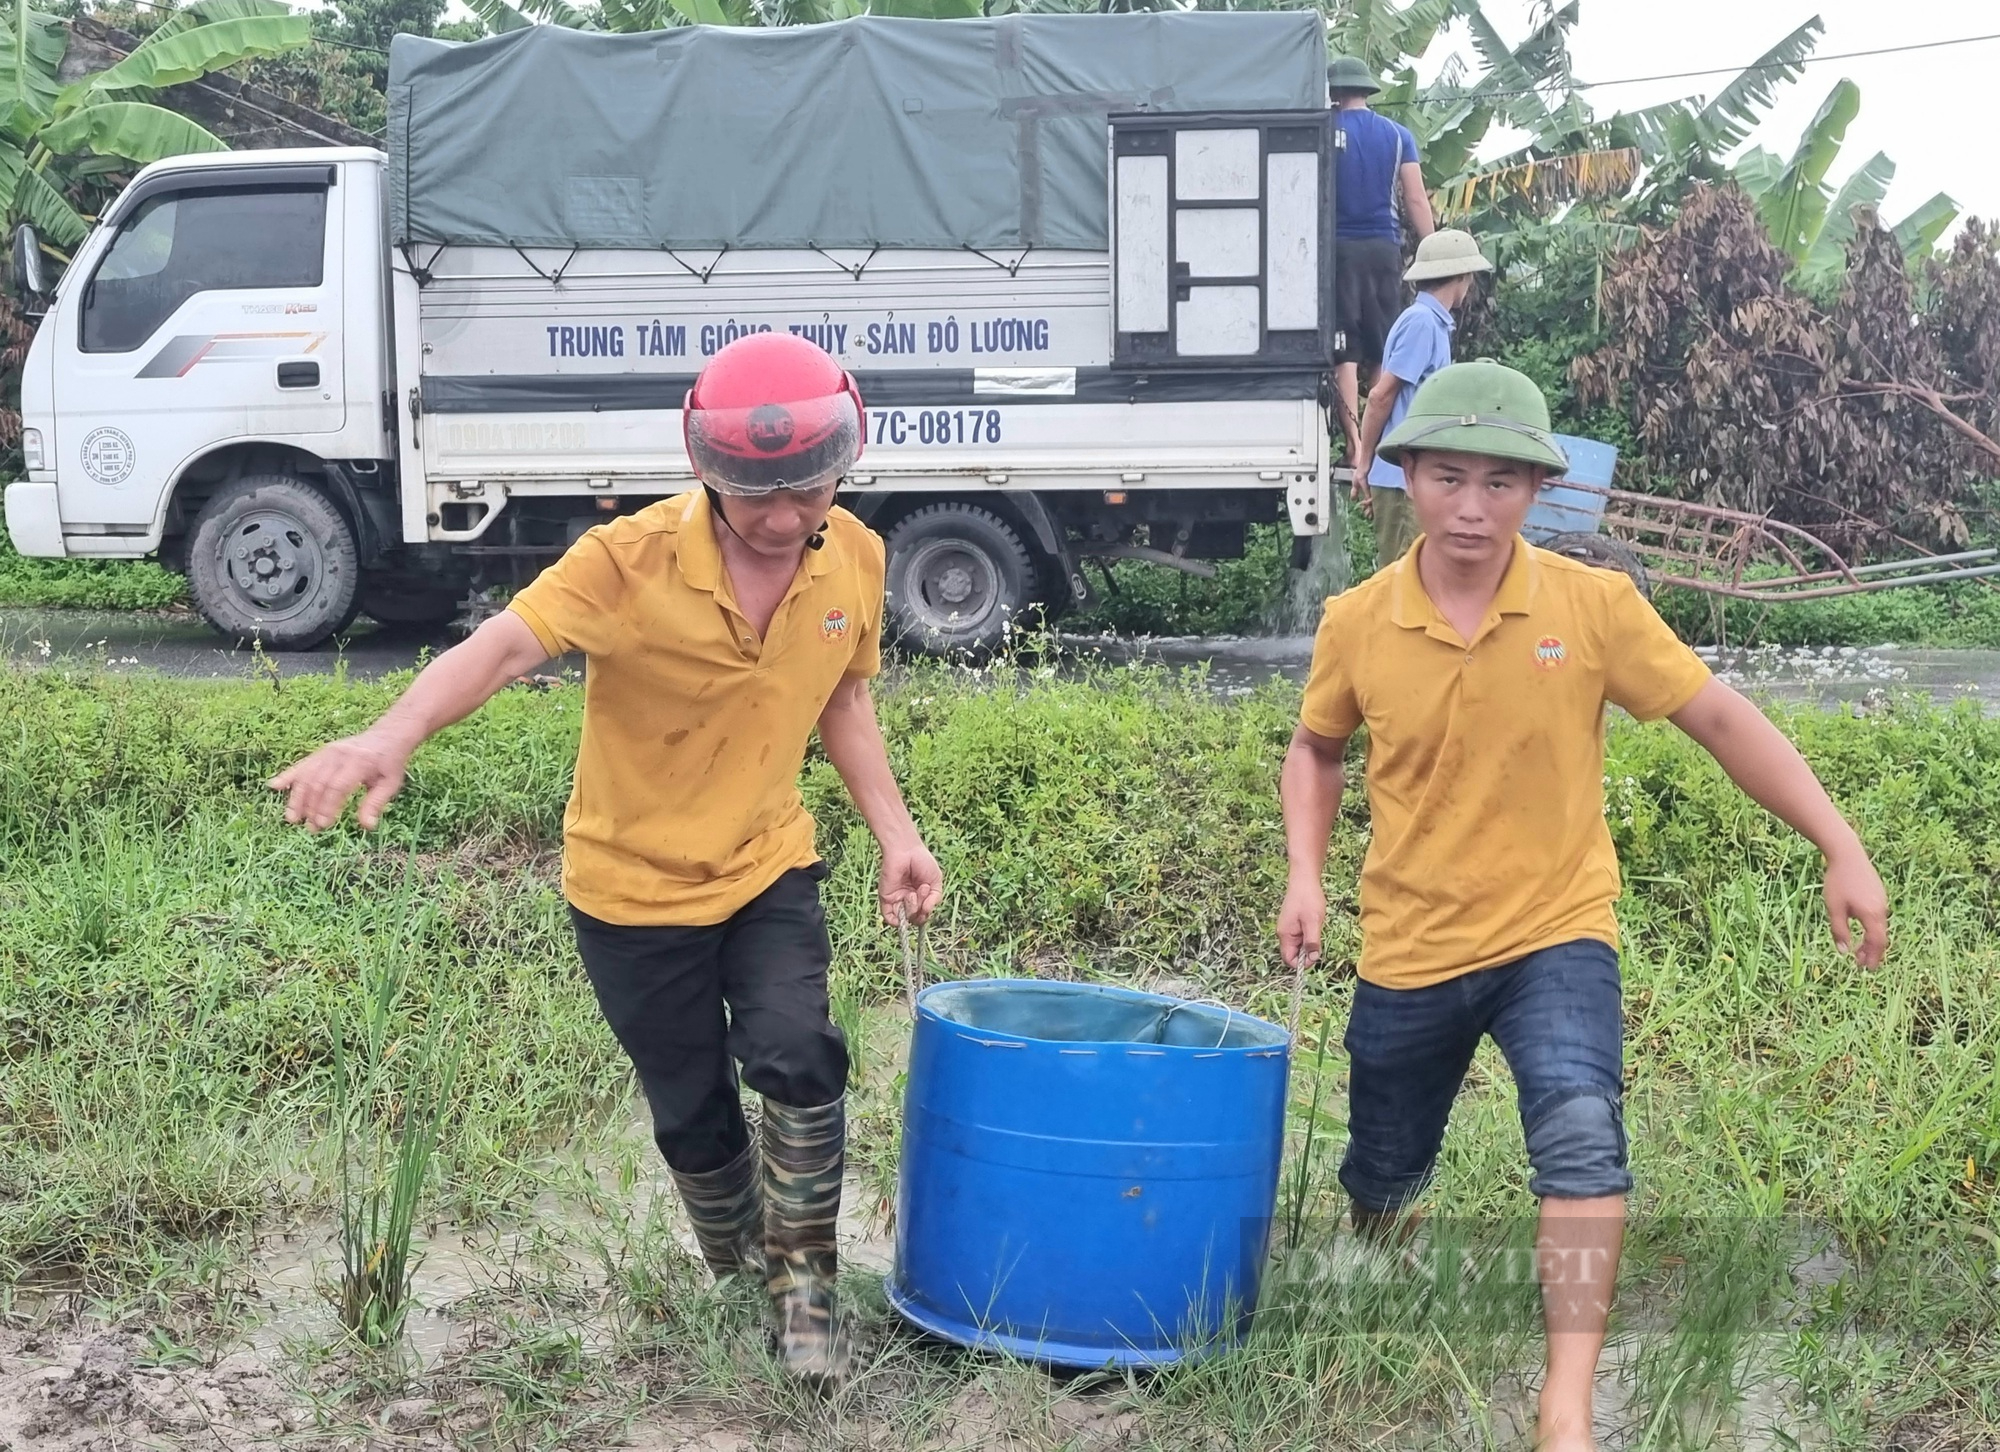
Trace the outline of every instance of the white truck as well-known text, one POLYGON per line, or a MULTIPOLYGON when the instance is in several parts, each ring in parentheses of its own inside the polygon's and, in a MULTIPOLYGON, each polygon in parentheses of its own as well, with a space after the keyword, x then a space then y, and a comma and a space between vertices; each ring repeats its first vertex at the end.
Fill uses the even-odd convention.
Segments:
MULTIPOLYGON (((1190 569, 1240 553, 1249 524, 1287 519, 1301 543, 1328 530, 1332 147, 1320 22, 1312 12, 914 21, 863 19, 791 31, 587 35, 539 27, 464 46, 397 40, 387 149, 243 152, 173 158, 142 170, 75 254, 46 307, 23 371, 24 474, 4 495, 13 544, 28 556, 157 557, 187 574, 197 608, 223 635, 293 650, 318 645, 365 612, 382 622, 446 621, 470 588, 524 582, 593 524, 692 485, 677 409, 703 359, 746 330, 789 329, 820 343, 856 373, 868 409, 866 449, 841 498, 888 539, 890 613, 900 636, 919 647, 987 649, 1033 604, 1055 614, 1091 596, 1083 563, 1133 556, 1190 569)), ((17 288, 40 295, 40 248, 24 228, 13 247, 17 288)))

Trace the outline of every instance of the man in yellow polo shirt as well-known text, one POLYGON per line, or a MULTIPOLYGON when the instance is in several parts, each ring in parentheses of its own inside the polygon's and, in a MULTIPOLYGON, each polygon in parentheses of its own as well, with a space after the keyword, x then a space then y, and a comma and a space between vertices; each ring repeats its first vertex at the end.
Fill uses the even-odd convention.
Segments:
POLYGON ((1526 376, 1488 361, 1445 367, 1424 383, 1380 453, 1403 467, 1422 535, 1402 559, 1326 605, 1298 726, 1281 772, 1290 879, 1277 927, 1290 965, 1318 955, 1326 907, 1322 878, 1349 736, 1366 725, 1372 835, 1360 882, 1363 953, 1345 1043, 1350 1058, 1349 1143, 1339 1174, 1363 1234, 1390 1233, 1428 1183, 1454 1098, 1482 1035, 1495 1038, 1515 1076, 1533 1191, 1542 1201, 1539 1241, 1549 1362, 1538 1411, 1537 1452, 1591 1449, 1591 1391, 1615 1277, 1629 1176, 1622 1113, 1622 1026, 1614 902, 1621 885, 1602 800, 1604 705, 1613 702, 1644 721, 1665 717, 1711 752, 1737 784, 1825 853, 1825 899, 1837 943, 1849 948, 1851 919, 1863 924, 1857 959, 1872 968, 1886 951, 1887 897, 1864 849, 1796 750, 1751 703, 1713 678, 1623 576, 1530 547, 1518 533, 1542 483, 1565 468, 1541 394, 1526 376))
POLYGON ((718 352, 689 393, 683 417, 690 458, 703 487, 592 530, 468 640, 440 657, 369 731, 323 748, 270 783, 288 794, 287 820, 325 829, 359 789, 361 826, 375 827, 416 746, 549 657, 578 651, 588 658, 581 746, 564 825, 563 881, 584 966, 609 1024, 632 1059, 653 1116, 655 1134, 712 1271, 768 1277, 782 1362, 802 1377, 838 1377, 846 1357, 834 1316, 835 1227, 841 1192, 848 1051, 827 1010, 830 945, 818 887, 826 873, 795 781, 814 730, 883 850, 880 903, 885 919, 923 923, 941 897, 941 872, 914 827, 891 773, 867 684, 879 670, 885 558, 881 540, 831 499, 862 447, 863 409, 852 379, 814 345, 787 334, 756 334, 718 352), (762 1154, 752 1145, 740 1104, 736 1065, 764 1101, 762 1154))

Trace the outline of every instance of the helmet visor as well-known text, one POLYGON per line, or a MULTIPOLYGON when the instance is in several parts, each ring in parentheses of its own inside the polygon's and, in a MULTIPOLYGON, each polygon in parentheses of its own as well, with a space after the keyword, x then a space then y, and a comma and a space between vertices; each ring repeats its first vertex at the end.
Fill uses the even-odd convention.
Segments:
POLYGON ((859 457, 864 426, 858 396, 844 392, 822 397, 783 403, 765 403, 747 408, 712 409, 689 406, 684 418, 690 460, 703 483, 726 495, 757 496, 784 489, 809 493, 837 480, 859 457))

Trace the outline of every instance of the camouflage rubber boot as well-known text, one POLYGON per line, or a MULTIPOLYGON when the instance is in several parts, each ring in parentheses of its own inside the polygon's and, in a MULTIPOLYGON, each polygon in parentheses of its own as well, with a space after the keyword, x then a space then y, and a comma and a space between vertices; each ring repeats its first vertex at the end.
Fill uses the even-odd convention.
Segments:
POLYGON ((835 1307, 837 1260, 836 1226, 842 1187, 845 1130, 844 1100, 808 1110, 782 1105, 766 1098, 763 1126, 765 1227, 768 1285, 776 1315, 778 1354, 787 1372, 803 1378, 835 1382, 845 1375, 848 1358, 835 1307))
POLYGON ((672 1172, 704 1260, 718 1281, 738 1273, 760 1279, 767 1275, 764 1248, 764 1211, 760 1192, 759 1155, 754 1140, 733 1161, 717 1170, 699 1173, 672 1172))

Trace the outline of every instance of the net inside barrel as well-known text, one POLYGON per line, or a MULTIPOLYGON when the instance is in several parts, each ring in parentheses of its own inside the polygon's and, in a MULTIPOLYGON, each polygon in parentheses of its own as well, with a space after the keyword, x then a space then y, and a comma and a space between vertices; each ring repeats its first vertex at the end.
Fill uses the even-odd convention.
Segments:
POLYGON ((961 1344, 1072 1366, 1163 1365, 1229 1345, 1247 1329, 1263 1266, 1278 1181, 1289 1045, 1284 1028, 1225 1006, 1099 985, 1020 979, 936 984, 919 996, 907 1089, 898 1203, 897 1266, 887 1288, 890 1302, 915 1325, 961 1344))

